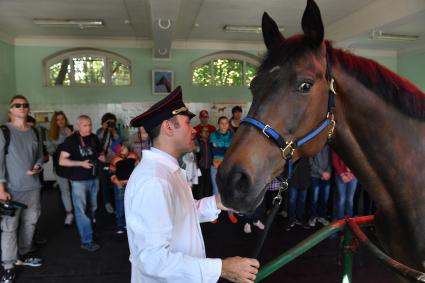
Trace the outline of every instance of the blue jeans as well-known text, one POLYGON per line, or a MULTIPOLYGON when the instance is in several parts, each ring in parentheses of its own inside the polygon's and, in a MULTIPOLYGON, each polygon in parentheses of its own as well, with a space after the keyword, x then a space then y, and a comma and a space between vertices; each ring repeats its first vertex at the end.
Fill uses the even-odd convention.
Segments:
POLYGON ((337 204, 337 208, 336 212, 335 219, 341 219, 345 216, 352 217, 353 215, 353 200, 357 185, 358 182, 356 178, 347 183, 343 183, 341 176, 336 176, 336 182, 338 193, 337 204))
POLYGON ((218 193, 218 187, 216 182, 216 178, 218 170, 218 169, 213 166, 211 166, 211 179, 212 183, 213 195, 217 195, 218 193))
POLYGON ((114 186, 115 206, 115 211, 116 225, 118 229, 123 229, 126 225, 125 217, 124 204, 125 187, 124 187, 120 189, 115 185, 114 186))
POLYGON ((311 200, 310 215, 312 217, 320 217, 327 218, 327 211, 328 203, 330 188, 330 180, 326 181, 316 177, 311 177, 310 200, 311 200))
POLYGON ((93 234, 92 221, 95 217, 95 213, 97 208, 97 196, 99 189, 99 181, 97 178, 95 179, 80 181, 71 181, 72 191, 72 199, 74 207, 75 213, 76 222, 78 229, 81 243, 85 244, 93 242, 93 234), (87 208, 89 204, 89 210, 87 208))
POLYGON ((307 194, 307 190, 304 190, 298 189, 294 187, 289 187, 288 190, 289 199, 288 204, 288 215, 289 221, 293 221, 296 219, 302 222, 306 220, 304 218, 305 212, 305 205, 307 194))

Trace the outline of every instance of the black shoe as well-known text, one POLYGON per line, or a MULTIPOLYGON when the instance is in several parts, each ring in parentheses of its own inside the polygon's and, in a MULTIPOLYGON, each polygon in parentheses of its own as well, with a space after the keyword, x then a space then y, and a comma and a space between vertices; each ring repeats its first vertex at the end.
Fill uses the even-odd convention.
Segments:
POLYGON ((294 221, 290 221, 284 226, 284 230, 287 231, 289 231, 295 226, 296 222, 294 221))
POLYGON ((37 244, 38 245, 45 245, 47 242, 47 238, 42 236, 35 236, 33 239, 33 243, 37 244))
POLYGON ((94 242, 89 242, 91 243, 83 244, 82 243, 81 248, 85 250, 90 252, 94 252, 98 250, 99 248, 100 250, 100 245, 98 245, 98 244, 94 242))
POLYGON ((5 270, 0 280, 0 283, 14 283, 15 281, 16 276, 15 272, 13 268, 9 269, 5 269, 5 270))

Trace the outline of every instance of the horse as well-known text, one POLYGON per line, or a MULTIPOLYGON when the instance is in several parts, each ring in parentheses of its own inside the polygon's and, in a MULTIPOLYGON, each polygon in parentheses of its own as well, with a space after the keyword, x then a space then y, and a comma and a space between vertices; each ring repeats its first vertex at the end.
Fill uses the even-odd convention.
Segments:
POLYGON ((169 92, 171 91, 171 83, 164 74, 155 84, 155 86, 164 86, 164 87, 168 93, 169 92))
MULTIPOLYGON (((264 187, 287 167, 289 161, 317 154, 328 141, 332 148, 345 162, 376 202, 378 207, 375 224, 378 238, 386 252, 398 261, 421 271, 425 270, 425 175, 421 172, 425 165, 425 95, 407 80, 375 62, 333 47, 331 42, 324 39, 324 28, 319 8, 313 0, 308 0, 302 19, 303 33, 286 38, 280 33, 277 24, 266 12, 262 16, 262 31, 267 53, 250 86, 253 96, 251 108, 237 131, 218 171, 217 181, 223 204, 239 212, 252 212, 261 202, 265 193, 264 187)), ((401 278, 396 278, 401 282, 406 282, 401 278)))

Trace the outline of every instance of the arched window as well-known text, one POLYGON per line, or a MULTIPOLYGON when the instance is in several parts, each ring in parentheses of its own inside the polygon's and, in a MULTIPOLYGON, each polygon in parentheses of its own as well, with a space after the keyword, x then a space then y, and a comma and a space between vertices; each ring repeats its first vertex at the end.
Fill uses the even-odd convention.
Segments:
POLYGON ((52 55, 44 59, 43 63, 45 75, 45 86, 103 86, 107 85, 114 86, 125 86, 131 84, 131 65, 129 59, 114 53, 96 49, 75 49, 63 51, 52 55))
POLYGON ((199 86, 248 86, 255 75, 256 70, 260 63, 257 57, 249 54, 231 51, 226 51, 224 52, 217 52, 198 59, 192 63, 192 84, 199 86))

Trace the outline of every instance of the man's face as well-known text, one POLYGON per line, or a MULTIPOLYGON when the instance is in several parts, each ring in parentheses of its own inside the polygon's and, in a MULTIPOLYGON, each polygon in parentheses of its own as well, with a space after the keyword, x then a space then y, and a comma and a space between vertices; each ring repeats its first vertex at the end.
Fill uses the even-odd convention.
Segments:
POLYGON ((26 100, 21 98, 16 98, 18 99, 14 99, 10 105, 10 113, 11 117, 15 118, 26 119, 30 110, 29 105, 29 104, 26 100))
POLYGON ((89 119, 85 119, 83 118, 79 120, 78 124, 78 128, 81 136, 87 136, 91 134, 92 128, 91 120, 89 119))
POLYGON ((179 149, 179 150, 182 154, 184 153, 191 152, 193 151, 195 147, 194 140, 196 132, 191 125, 190 120, 188 116, 181 115, 177 115, 176 117, 179 124, 178 128, 172 123, 171 122, 173 129, 174 127, 174 132, 173 136, 175 140, 176 145, 179 149))
POLYGON ((236 112, 233 112, 233 119, 238 120, 240 120, 242 116, 242 112, 238 111, 234 111, 236 112))
POLYGON ((200 121, 202 125, 207 125, 209 121, 209 117, 207 116, 205 117, 200 117, 200 121))
POLYGON ((210 134, 209 131, 208 127, 203 127, 202 129, 201 127, 200 136, 204 139, 208 139, 210 134))

